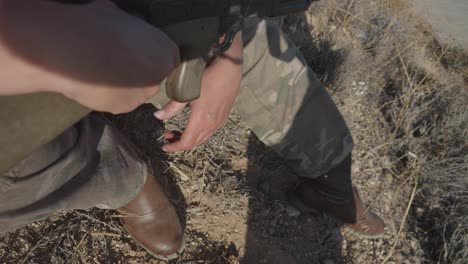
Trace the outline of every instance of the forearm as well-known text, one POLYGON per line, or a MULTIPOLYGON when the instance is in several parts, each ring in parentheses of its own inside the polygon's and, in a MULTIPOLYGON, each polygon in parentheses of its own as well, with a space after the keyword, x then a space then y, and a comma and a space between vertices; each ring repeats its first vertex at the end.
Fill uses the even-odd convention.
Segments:
MULTIPOLYGON (((9 45, 11 45, 10 40, 7 35, 8 32, 15 30, 16 26, 15 22, 10 20, 11 16, 16 16, 20 15, 16 12, 11 12, 19 10, 16 8, 12 11, 12 5, 20 5, 22 1, 15 2, 17 1, 0 0, 0 68, 2 69, 0 72, 0 95, 7 95, 34 92, 40 90, 46 90, 47 88, 43 86, 42 77, 38 68, 22 59, 15 54, 9 45)), ((33 9, 36 1, 30 1, 31 6, 24 3, 22 8, 28 9, 33 9)), ((25 18, 21 15, 21 20, 25 18)))
POLYGON ((240 32, 238 33, 237 33, 233 40, 231 47, 226 51, 222 54, 217 57, 214 61, 214 63, 221 63, 230 64, 232 67, 237 68, 242 68, 243 58, 243 46, 242 33, 240 32))
POLYGON ((105 41, 105 33, 95 30, 96 25, 92 26, 93 21, 88 21, 91 13, 83 6, 65 5, 50 1, 36 0, 0 0, 0 40, 2 61, 1 66, 9 70, 0 74, 1 89, 3 94, 15 94, 44 91, 52 91, 67 94, 72 87, 77 88, 78 83, 70 81, 74 79, 89 79, 90 72, 98 72, 95 66, 100 65, 97 61, 109 54, 104 54, 112 48, 102 49, 106 43, 110 47, 111 40, 105 41))
MULTIPOLYGON (((237 33, 229 50, 220 55, 211 63, 210 67, 217 68, 218 71, 223 73, 219 78, 226 78, 230 80, 240 84, 242 77, 243 53, 243 46, 242 33, 237 33)), ((227 87, 232 87, 232 89, 239 89, 239 85, 230 85, 227 87)))
POLYGON ((47 89, 41 84, 40 77, 36 69, 30 65, 26 64, 15 57, 4 47, 3 43, 0 42, 0 69, 1 67, 0 76, 0 95, 8 95, 29 93, 38 91, 47 89))
POLYGON ((101 88, 139 88, 159 85, 178 60, 177 48, 173 44, 162 32, 137 18, 127 14, 108 1, 98 1, 85 5, 65 5, 43 0, 0 0, 0 40, 2 61, 0 66, 15 65, 8 73, 3 73, 0 80, 4 93, 14 93, 45 89, 67 94, 81 93, 83 86, 101 88), (13 76, 23 76, 25 72, 36 77, 28 80, 15 78, 10 78, 7 89, 3 79, 13 76))

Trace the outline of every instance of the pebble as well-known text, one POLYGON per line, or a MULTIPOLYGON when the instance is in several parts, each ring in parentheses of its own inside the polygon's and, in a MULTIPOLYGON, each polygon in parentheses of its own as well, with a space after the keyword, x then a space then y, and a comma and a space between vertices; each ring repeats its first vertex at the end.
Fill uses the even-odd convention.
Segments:
POLYGON ((391 184, 392 184, 393 180, 393 176, 389 173, 387 174, 385 175, 387 176, 385 176, 388 183, 391 184))
POLYGON ((356 37, 362 41, 367 41, 369 38, 369 33, 365 31, 360 30, 356 32, 355 35, 356 37))
POLYGON ((411 247, 415 252, 418 248, 416 241, 411 241, 410 243, 411 247))
POLYGON ((395 253, 392 258, 398 263, 402 263, 403 259, 403 255, 400 253, 395 253))
POLYGON ((356 173, 360 172, 361 169, 359 165, 357 164, 353 164, 352 168, 352 172, 356 173))
POLYGON ((273 206, 273 208, 276 214, 279 214, 285 210, 285 206, 281 203, 277 202, 279 203, 275 203, 273 206))
POLYGON ((288 205, 285 209, 285 210, 288 215, 288 216, 292 217, 296 217, 300 215, 301 214, 300 211, 299 211, 293 207, 289 206, 288 205))

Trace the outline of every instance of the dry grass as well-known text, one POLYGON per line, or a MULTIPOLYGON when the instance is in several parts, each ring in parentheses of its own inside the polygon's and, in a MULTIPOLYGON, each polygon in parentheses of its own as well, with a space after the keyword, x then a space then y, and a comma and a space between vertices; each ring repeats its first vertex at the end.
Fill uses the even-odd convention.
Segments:
MULTIPOLYGON (((342 238, 336 221, 320 215, 289 216, 290 210, 282 197, 282 190, 289 185, 283 179, 292 179, 288 171, 275 154, 260 143, 234 114, 226 126, 205 145, 190 152, 164 157, 165 162, 156 164, 158 171, 165 171, 165 179, 176 179, 166 184, 180 191, 184 198, 176 195, 172 197, 186 219, 188 241, 187 254, 177 263, 331 263, 464 263, 468 257, 468 147, 467 110, 468 54, 457 46, 437 43, 429 27, 413 15, 403 0, 328 0, 316 3, 306 15, 286 17, 283 28, 303 52, 308 62, 333 96, 353 132, 356 143, 353 174, 355 184, 360 187, 368 205, 385 218, 387 225, 385 238, 377 241, 358 240, 345 234, 342 238), (252 252, 265 253, 256 259, 252 252)), ((46 221, 30 225, 15 232, 0 236, 0 262, 11 263, 119 263, 158 263, 135 245, 124 233, 120 225, 105 210, 58 213, 46 221)), ((161 159, 156 136, 150 126, 142 126, 138 118, 131 116, 116 120, 134 140, 146 147, 146 154, 156 161, 161 159)), ((182 128, 186 117, 186 113, 166 125, 172 128, 182 128)))
MULTIPOLYGON (((408 242, 417 241, 424 253, 420 255, 420 262, 461 263, 467 260, 468 218, 468 209, 466 201, 468 182, 468 148, 467 144, 468 132, 467 94, 468 68, 468 56, 465 50, 452 44, 441 44, 434 40, 429 27, 411 14, 403 1, 367 1, 352 0, 348 1, 328 1, 319 3, 307 19, 312 28, 312 38, 316 43, 325 40, 335 46, 329 53, 340 51, 346 53, 346 57, 340 65, 336 79, 327 80, 328 72, 322 73, 322 77, 331 89, 345 89, 334 95, 338 100, 343 102, 342 109, 355 134, 361 132, 368 136, 377 136, 372 140, 358 137, 357 153, 365 149, 364 162, 369 155, 378 165, 371 172, 385 174, 392 180, 393 196, 391 218, 396 219, 392 245, 383 262, 388 260, 398 246, 407 246, 408 242), (356 107, 368 110, 363 119, 357 121, 355 116, 356 107), (358 96, 350 96, 345 90, 351 83, 352 89, 358 96), (401 237, 403 231, 405 238, 401 237)), ((317 57, 308 57, 313 67, 317 57)))
MULTIPOLYGON (((403 225, 420 241, 425 253, 421 257, 421 261, 444 263, 464 263, 468 258, 467 243, 468 235, 467 198, 468 176, 468 111, 465 104, 468 100, 467 81, 468 60, 467 53, 459 47, 441 44, 434 40, 427 25, 418 22, 409 12, 405 12, 405 4, 401 1, 347 1, 343 3, 328 1, 315 13, 329 12, 327 27, 333 19, 335 28, 344 40, 340 41, 340 36, 333 36, 336 43, 347 43, 338 49, 350 50, 347 57, 352 59, 343 65, 337 83, 344 85, 355 76, 361 75, 369 85, 366 99, 375 116, 369 114, 368 118, 377 118, 374 122, 368 120, 368 125, 380 126, 382 122, 388 131, 378 148, 373 150, 390 157, 389 164, 382 164, 401 184, 394 190, 401 192, 400 197, 415 197, 407 193, 418 181, 419 185, 414 202, 407 205, 410 213, 408 218, 410 225, 403 225)), ((395 243, 399 242, 401 227, 395 237, 395 243)), ((325 27, 322 32, 314 34, 327 34, 325 27)), ((406 211, 402 219, 406 221, 406 211)))

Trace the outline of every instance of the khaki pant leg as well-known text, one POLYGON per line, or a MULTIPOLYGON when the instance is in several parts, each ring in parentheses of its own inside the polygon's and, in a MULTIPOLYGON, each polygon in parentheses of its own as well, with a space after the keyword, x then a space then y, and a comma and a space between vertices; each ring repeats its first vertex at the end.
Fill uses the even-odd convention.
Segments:
POLYGON ((67 130, 51 142, 37 150, 26 159, 4 175, 0 175, 0 232, 6 232, 38 220, 42 220, 58 210, 69 209, 85 209, 96 206, 103 208, 117 208, 129 202, 139 191, 143 185, 146 178, 146 163, 140 159, 128 143, 110 126, 97 116, 89 115, 74 126, 67 130))
POLYGON ((241 86, 241 90, 235 106, 237 111, 259 139, 272 148, 285 159, 298 175, 304 177, 315 178, 325 173, 338 164, 351 153, 353 146, 353 141, 349 130, 336 106, 326 90, 307 65, 301 53, 279 28, 275 23, 263 21, 255 28, 244 31, 245 46, 244 51, 244 76, 241 86))

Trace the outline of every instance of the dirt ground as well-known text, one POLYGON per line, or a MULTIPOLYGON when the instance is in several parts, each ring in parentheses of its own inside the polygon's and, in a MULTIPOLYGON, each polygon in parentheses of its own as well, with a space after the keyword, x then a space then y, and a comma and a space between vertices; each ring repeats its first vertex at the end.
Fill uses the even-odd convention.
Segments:
MULTIPOLYGON (((365 263, 462 263, 468 256, 463 248, 467 245, 468 233, 466 194, 468 167, 466 88, 468 77, 468 55, 457 47, 442 46, 431 34, 431 28, 412 13, 402 1, 380 0, 330 0, 315 3, 308 13, 287 17, 281 25, 302 51, 309 63, 337 103, 353 133, 356 145, 353 157, 353 178, 366 204, 385 219, 387 226, 384 238, 375 240, 359 239, 349 235, 338 220, 322 214, 302 214, 286 202, 284 193, 297 183, 297 179, 274 152, 262 144, 234 112, 226 125, 204 145, 192 151, 168 156, 160 151, 161 139, 155 132, 155 126, 182 129, 188 112, 165 124, 155 122, 152 114, 154 107, 147 105, 127 115, 108 117, 151 159, 158 178, 166 187, 185 224, 187 245, 183 256, 172 263, 298 263, 302 264, 365 263)), ((31 224, 14 232, 0 235, 0 263, 160 263, 135 244, 125 232, 112 211, 92 210, 60 212, 43 221, 31 224)))

